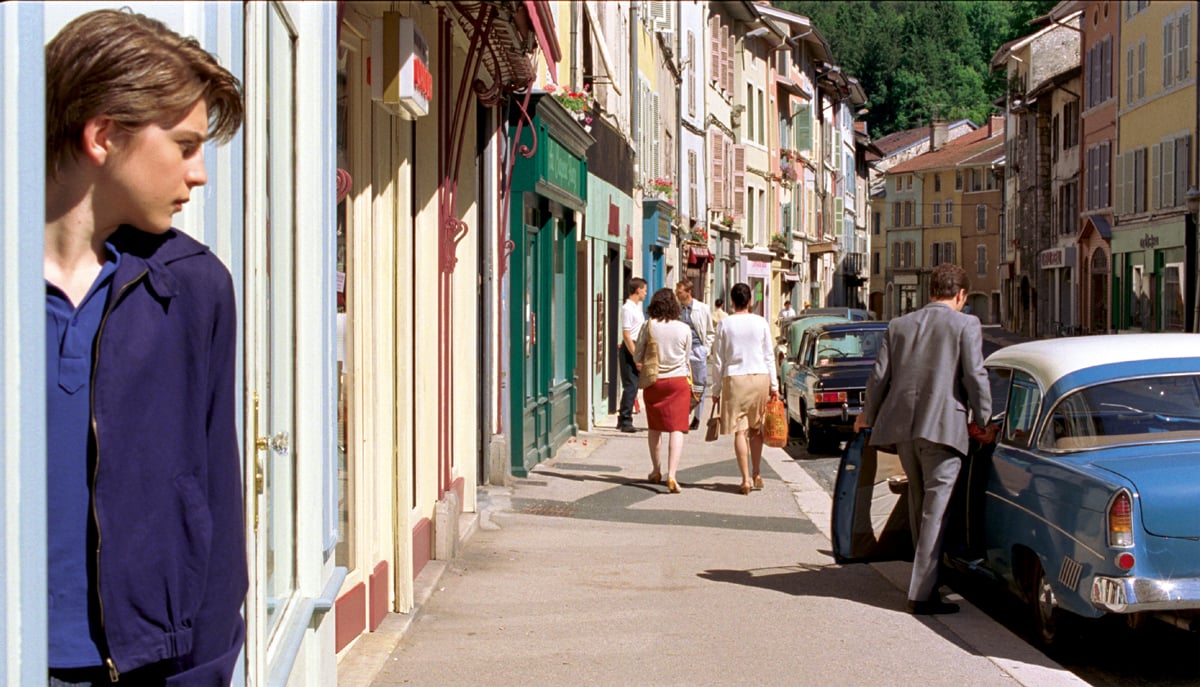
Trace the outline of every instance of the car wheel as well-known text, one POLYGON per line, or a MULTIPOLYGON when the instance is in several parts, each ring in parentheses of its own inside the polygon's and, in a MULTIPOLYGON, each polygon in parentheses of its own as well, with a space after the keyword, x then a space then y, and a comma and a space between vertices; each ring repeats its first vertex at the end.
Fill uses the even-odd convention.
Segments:
POLYGON ((1035 558, 1028 580, 1027 598, 1036 640, 1044 647, 1049 647, 1055 644, 1061 635, 1060 630, 1062 612, 1058 607, 1056 595, 1050 581, 1040 563, 1035 558))
POLYGON ((803 426, 806 445, 809 453, 816 453, 820 452, 824 449, 825 439, 825 431, 818 426, 813 424, 805 413, 803 426))

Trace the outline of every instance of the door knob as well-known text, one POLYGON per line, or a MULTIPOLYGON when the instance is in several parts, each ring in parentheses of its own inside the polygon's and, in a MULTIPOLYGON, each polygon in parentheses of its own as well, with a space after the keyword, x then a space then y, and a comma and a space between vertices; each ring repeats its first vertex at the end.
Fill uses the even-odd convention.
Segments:
POLYGON ((270 447, 280 455, 287 455, 289 452, 290 438, 288 432, 280 432, 270 439, 270 447))

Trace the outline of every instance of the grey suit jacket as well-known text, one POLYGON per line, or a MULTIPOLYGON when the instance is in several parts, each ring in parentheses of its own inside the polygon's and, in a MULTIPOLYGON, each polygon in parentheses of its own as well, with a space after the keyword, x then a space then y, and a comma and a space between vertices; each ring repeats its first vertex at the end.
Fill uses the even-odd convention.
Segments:
POLYGON ((987 375, 982 365, 982 338, 979 320, 939 302, 932 302, 920 309, 891 321, 867 385, 863 414, 866 423, 872 427, 871 444, 886 446, 919 438, 949 446, 965 454, 968 448, 968 409, 973 413, 970 419, 983 426, 991 416, 991 395, 987 375))

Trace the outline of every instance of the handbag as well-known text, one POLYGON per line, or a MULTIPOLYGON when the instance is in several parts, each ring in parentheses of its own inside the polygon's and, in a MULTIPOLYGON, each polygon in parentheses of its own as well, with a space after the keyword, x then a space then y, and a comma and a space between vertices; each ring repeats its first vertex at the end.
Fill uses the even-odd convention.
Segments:
POLYGON ((720 419, 717 413, 719 404, 719 398, 713 404, 712 410, 707 424, 705 436, 705 441, 708 442, 716 441, 720 432, 720 419))
POLYGON ((639 337, 639 343, 642 350, 642 367, 639 372, 638 385, 639 389, 646 389, 657 381, 659 368, 659 359, 657 342, 651 331, 651 320, 646 320, 639 337))
POLYGON ((687 364, 688 368, 687 380, 690 396, 690 409, 695 409, 700 403, 702 395, 702 390, 696 391, 691 372, 690 362, 687 364))
POLYGON ((769 446, 779 448, 785 447, 787 443, 788 425, 786 409, 781 400, 776 399, 767 402, 763 425, 763 431, 764 443, 769 446))

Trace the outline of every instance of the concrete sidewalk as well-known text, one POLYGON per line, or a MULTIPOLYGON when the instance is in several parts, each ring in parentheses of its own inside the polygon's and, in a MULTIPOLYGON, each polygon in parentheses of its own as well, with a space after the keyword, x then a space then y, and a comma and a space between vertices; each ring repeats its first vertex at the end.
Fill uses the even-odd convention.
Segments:
POLYGON ((829 495, 781 449, 766 449, 763 491, 741 496, 730 436, 705 444, 700 431, 689 434, 679 475, 681 495, 644 481, 650 467, 644 433, 629 435, 605 429, 583 435, 510 488, 488 488, 481 495, 480 527, 457 560, 439 566, 432 593, 413 614, 393 615, 339 666, 339 685, 723 685, 731 684, 854 685, 1086 685, 965 602, 959 615, 916 618, 903 612, 909 564, 835 565, 829 553, 829 495))

